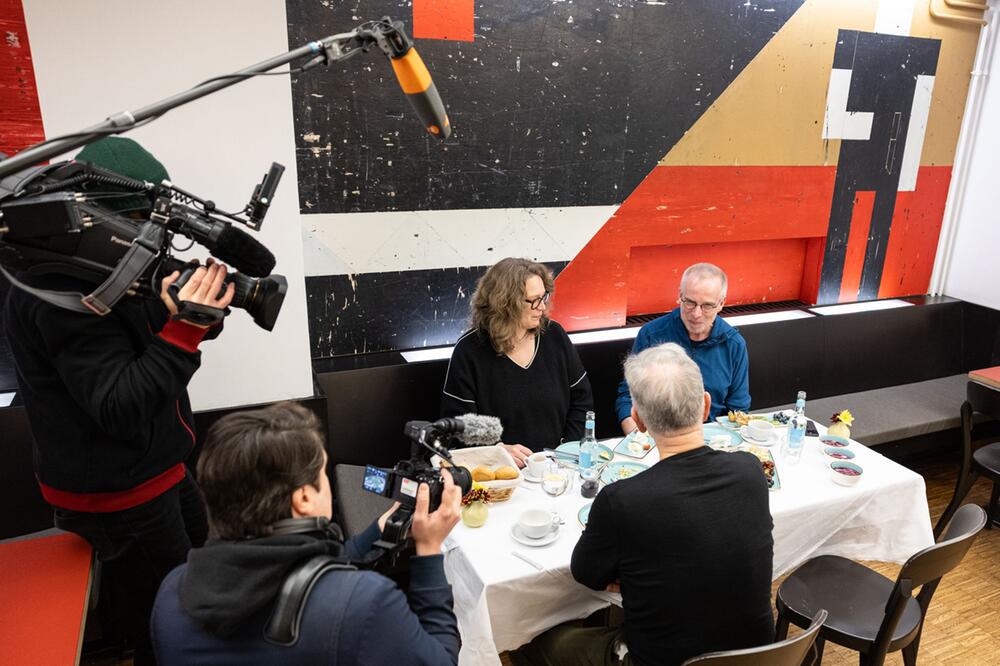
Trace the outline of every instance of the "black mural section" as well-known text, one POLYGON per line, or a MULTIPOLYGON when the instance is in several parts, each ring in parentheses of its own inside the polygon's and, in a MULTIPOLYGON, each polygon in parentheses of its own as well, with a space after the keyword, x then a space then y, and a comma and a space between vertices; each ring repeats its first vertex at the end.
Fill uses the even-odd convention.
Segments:
POLYGON ((875 191, 875 197, 857 300, 870 300, 878 297, 895 204, 917 75, 935 75, 941 40, 840 30, 832 68, 853 70, 846 111, 874 113, 869 140, 842 140, 840 149, 818 300, 820 304, 838 302, 856 192, 875 191))
MULTIPOLYGON (((307 306, 310 318, 310 342, 313 359, 397 349, 409 349, 453 343, 468 328, 470 300, 478 280, 489 266, 306 277, 307 306)), ((544 262, 557 275, 569 262, 544 262)), ((554 317, 558 319, 558 294, 553 299, 554 317)))
MULTIPOLYGON (((376 51, 326 69, 319 68, 292 79, 301 210, 306 213, 620 204, 801 5, 803 0, 707 0, 653 4, 631 0, 481 0, 476 3, 475 41, 416 40, 447 107, 455 133, 443 146, 428 135, 413 115, 382 55, 376 51)), ((334 1, 329 3, 287 1, 289 45, 299 45, 329 34, 347 31, 364 20, 389 15, 412 27, 411 3, 383 0, 334 1)))

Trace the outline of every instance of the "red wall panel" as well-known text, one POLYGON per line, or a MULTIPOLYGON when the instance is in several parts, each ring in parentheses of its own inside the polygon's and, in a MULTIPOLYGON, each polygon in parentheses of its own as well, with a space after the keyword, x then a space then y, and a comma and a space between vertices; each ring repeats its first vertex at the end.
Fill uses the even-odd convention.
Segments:
POLYGON ((464 41, 470 42, 474 40, 474 0, 413 0, 413 37, 418 38, 464 41))
POLYGON ((0 0, 0 33, 4 40, 0 47, 0 108, 4 109, 0 117, 0 152, 11 155, 34 143, 44 139, 44 131, 40 111, 30 49, 21 0, 0 0))

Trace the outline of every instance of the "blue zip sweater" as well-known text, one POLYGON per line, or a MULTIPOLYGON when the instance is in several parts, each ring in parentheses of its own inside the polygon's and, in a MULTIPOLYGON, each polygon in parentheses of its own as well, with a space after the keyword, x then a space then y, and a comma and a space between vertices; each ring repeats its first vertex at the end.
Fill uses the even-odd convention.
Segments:
MULTIPOLYGON (((740 333, 721 318, 717 317, 708 339, 696 342, 691 340, 680 316, 679 307, 669 313, 643 326, 640 330, 633 345, 632 354, 637 354, 650 347, 670 342, 678 343, 697 364, 702 372, 705 389, 711 396, 711 419, 724 414, 731 410, 748 411, 750 406, 748 371, 749 366, 746 344, 740 333)), ((619 386, 616 409, 619 422, 630 416, 632 405, 632 400, 627 382, 623 379, 619 386)))

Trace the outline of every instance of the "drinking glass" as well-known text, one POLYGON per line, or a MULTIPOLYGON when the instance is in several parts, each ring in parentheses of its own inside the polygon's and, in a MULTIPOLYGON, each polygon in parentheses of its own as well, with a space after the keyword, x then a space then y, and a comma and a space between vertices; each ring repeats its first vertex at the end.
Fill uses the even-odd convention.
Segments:
POLYGON ((556 498, 566 492, 571 485, 573 472, 554 460, 550 462, 543 475, 541 484, 543 491, 552 497, 553 512, 555 515, 555 504, 556 498))

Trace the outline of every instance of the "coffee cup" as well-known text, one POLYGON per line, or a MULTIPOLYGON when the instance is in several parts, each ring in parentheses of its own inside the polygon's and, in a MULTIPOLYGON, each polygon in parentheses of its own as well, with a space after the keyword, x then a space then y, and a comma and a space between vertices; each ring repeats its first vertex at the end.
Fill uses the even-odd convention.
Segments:
POLYGON ((747 425, 747 431, 751 438, 761 441, 767 441, 771 439, 774 433, 774 427, 771 422, 760 419, 751 419, 747 425))
POLYGON ((528 456, 526 465, 529 474, 536 479, 540 479, 543 475, 546 469, 548 462, 548 458, 545 453, 538 452, 528 456))
POLYGON ((525 536, 532 539, 540 539, 546 536, 551 532, 557 529, 559 524, 559 517, 547 511, 539 509, 531 509, 522 513, 517 523, 521 533, 525 536))

